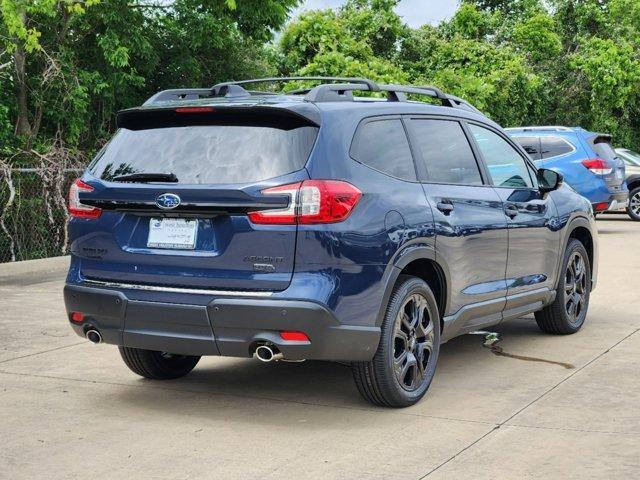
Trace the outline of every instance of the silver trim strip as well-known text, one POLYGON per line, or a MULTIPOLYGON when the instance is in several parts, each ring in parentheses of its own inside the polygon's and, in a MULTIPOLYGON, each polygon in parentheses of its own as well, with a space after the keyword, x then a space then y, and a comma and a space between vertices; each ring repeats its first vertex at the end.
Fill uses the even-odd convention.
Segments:
POLYGON ((134 284, 85 279, 83 283, 88 286, 97 286, 113 288, 119 288, 136 290, 153 291, 173 293, 181 293, 207 295, 222 296, 259 297, 269 297, 274 293, 270 291, 243 291, 221 290, 214 290, 159 286, 134 284))
POLYGON ((531 131, 551 131, 566 132, 570 132, 574 131, 569 127, 561 126, 528 126, 526 127, 515 127, 505 128, 504 130, 508 132, 513 132, 520 131, 524 132, 531 131))

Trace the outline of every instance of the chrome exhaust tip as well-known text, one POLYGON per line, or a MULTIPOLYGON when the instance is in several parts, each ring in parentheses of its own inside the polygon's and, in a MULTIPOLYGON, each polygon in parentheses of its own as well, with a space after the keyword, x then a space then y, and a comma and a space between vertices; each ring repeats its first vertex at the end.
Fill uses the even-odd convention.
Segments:
POLYGON ((89 329, 85 334, 86 338, 91 342, 95 344, 98 344, 102 342, 102 337, 98 330, 94 329, 89 329))
POLYGON ((254 353, 254 357, 259 360, 266 363, 273 361, 283 360, 284 356, 281 352, 274 351, 274 349, 267 345, 261 345, 256 348, 254 353))

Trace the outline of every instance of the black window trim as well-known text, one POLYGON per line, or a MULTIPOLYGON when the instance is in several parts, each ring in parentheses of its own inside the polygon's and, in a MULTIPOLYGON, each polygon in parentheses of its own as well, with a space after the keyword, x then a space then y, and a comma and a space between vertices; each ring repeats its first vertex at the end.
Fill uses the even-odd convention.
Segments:
POLYGON ((420 176, 413 148, 412 147, 409 133, 403 120, 402 115, 394 114, 388 115, 378 115, 362 118, 358 123, 353 133, 349 147, 348 154, 349 158, 361 165, 374 171, 391 178, 401 181, 415 184, 420 183, 420 176), (397 177, 389 173, 377 169, 355 158, 352 154, 354 143, 360 129, 370 123, 381 121, 388 121, 390 120, 398 120, 402 126, 408 143, 411 159, 413 163, 416 180, 411 180, 397 177))
POLYGON ((563 157, 574 153, 578 150, 573 144, 564 138, 559 136, 553 135, 545 135, 543 136, 538 136, 540 144, 540 155, 542 161, 554 159, 563 157), (560 155, 556 155, 549 157, 544 157, 543 155, 544 153, 542 149, 542 142, 544 138, 549 138, 558 139, 569 145, 571 147, 571 151, 560 155))
MULTIPOLYGON (((528 171, 532 185, 532 187, 520 187, 495 185, 490 175, 489 174, 490 183, 493 188, 524 190, 535 190, 539 189, 539 185, 536 176, 530 173, 537 173, 538 169, 524 149, 508 135, 504 135, 501 131, 490 125, 474 120, 466 120, 466 124, 472 124, 491 131, 506 141, 522 158, 528 168, 528 171)), ((488 174, 488 165, 474 137, 473 136, 472 140, 477 149, 483 164, 488 174)))
POLYGON ((480 160, 480 156, 474 141, 470 137, 470 133, 465 123, 466 118, 446 115, 428 114, 407 114, 402 115, 403 123, 413 120, 439 120, 450 121, 458 123, 463 131, 471 149, 483 183, 481 185, 475 184, 459 183, 437 182, 430 180, 426 168, 426 164, 421 157, 414 146, 410 128, 405 126, 418 173, 418 179, 421 184, 448 185, 470 187, 492 187, 486 166, 480 160))

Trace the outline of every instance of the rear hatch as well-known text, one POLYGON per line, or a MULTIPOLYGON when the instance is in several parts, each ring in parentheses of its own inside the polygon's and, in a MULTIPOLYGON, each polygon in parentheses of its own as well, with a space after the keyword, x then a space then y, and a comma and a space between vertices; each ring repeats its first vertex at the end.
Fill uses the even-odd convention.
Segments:
POLYGON ((305 166, 318 133, 319 126, 305 116, 285 108, 246 106, 230 107, 189 107, 129 110, 119 114, 117 133, 91 164, 83 178, 86 188, 79 187, 78 197, 80 203, 101 213, 97 219, 74 219, 72 252, 80 258, 80 273, 85 279, 123 283, 205 289, 246 290, 283 290, 289 285, 293 273, 297 225, 256 225, 249 220, 248 213, 255 210, 286 210, 291 205, 291 196, 285 191, 278 195, 264 195, 261 191, 273 186, 300 182, 308 178, 305 166))
POLYGON ((624 191, 623 185, 626 177, 624 161, 618 156, 611 144, 612 136, 605 134, 595 134, 587 139, 589 146, 595 153, 597 157, 591 164, 601 168, 592 168, 591 170, 598 173, 612 191, 624 191), (598 159, 602 161, 602 165, 597 164, 598 159))

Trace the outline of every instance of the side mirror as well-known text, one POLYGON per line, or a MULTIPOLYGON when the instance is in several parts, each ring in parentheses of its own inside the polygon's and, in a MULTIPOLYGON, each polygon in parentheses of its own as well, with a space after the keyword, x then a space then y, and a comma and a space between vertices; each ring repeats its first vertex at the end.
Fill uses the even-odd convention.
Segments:
POLYGON ((550 192, 558 189, 563 183, 563 178, 562 174, 552 170, 542 168, 537 170, 537 177, 539 188, 542 193, 550 192))

